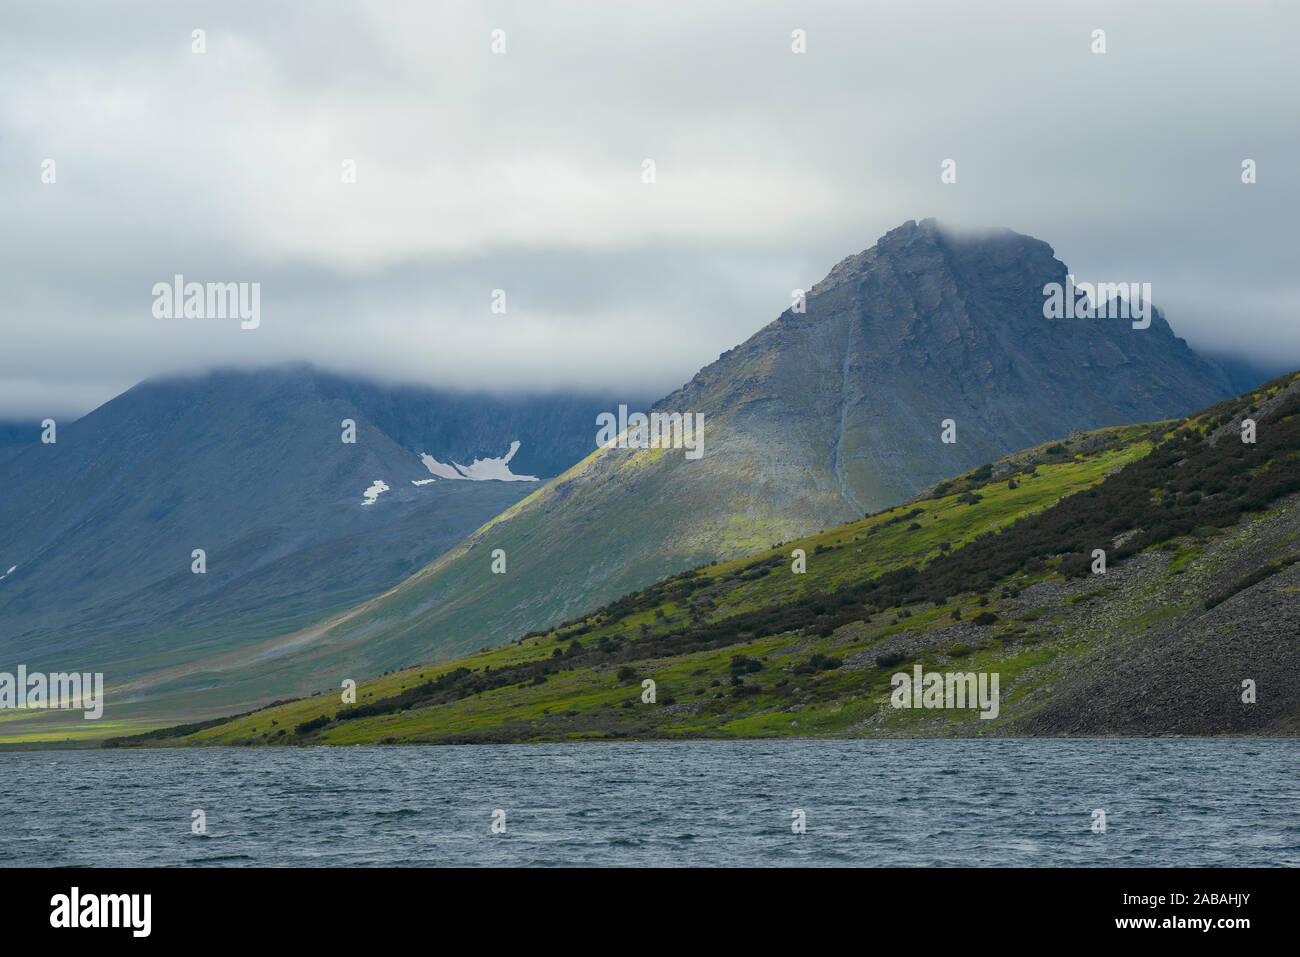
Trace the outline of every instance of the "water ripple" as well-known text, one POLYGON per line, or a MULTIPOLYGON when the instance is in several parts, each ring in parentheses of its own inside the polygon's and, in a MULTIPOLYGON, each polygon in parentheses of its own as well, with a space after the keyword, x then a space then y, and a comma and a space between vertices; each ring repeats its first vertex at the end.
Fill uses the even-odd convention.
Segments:
POLYGON ((29 866, 634 865, 956 866, 961 865, 1212 866, 1293 865, 1300 861, 1300 740, 1105 740, 686 742, 445 747, 5 753, 11 787, 0 795, 0 864, 29 866), (191 833, 192 810, 205 811, 207 834, 191 833), (1092 832, 1095 809, 1106 812, 1106 832, 1092 832), (805 812, 806 833, 794 833, 795 809, 805 812), (492 830, 496 810, 505 811, 505 833, 492 830))

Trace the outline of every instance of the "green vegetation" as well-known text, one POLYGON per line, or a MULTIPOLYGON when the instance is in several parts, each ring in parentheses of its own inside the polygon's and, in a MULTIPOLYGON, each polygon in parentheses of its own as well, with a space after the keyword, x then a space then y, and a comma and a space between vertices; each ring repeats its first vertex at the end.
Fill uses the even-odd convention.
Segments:
MULTIPOLYGON (((1300 486, 1292 450, 1300 446, 1300 398, 1292 394, 1260 419, 1258 444, 1205 440, 1245 408, 1273 396, 1292 380, 1286 377, 1187 420, 1091 433, 977 468, 902 506, 732 562, 689 570, 510 644, 442 663, 398 671, 360 685, 356 705, 341 705, 334 689, 223 721, 116 740, 116 745, 418 743, 890 733, 987 733, 1041 707, 1043 691, 1062 670, 1105 657, 1099 643, 1194 611, 1155 579, 1143 590, 1070 581, 1087 574, 1092 550, 1105 549, 1112 564, 1147 550, 1161 556, 1163 578, 1197 574, 1207 554, 1226 545, 1242 517, 1258 514, 1300 486), (1005 708, 997 722, 982 722, 970 712, 911 712, 889 710, 890 675, 916 663, 928 669, 997 670, 1002 677, 1005 708), (1056 582, 1060 597, 1017 605, 1024 589, 1056 582), (806 555, 806 574, 792 571, 795 549, 806 555)), ((1203 606, 1209 608, 1296 561, 1294 554, 1249 574, 1203 606)))

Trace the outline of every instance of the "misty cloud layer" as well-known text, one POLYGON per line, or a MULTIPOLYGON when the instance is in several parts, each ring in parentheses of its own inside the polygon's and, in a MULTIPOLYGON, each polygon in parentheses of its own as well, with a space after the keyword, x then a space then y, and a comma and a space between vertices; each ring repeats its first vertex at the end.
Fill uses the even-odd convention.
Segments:
POLYGON ((837 263, 905 220, 932 216, 959 228, 1007 227, 1045 239, 1079 277, 1149 282, 1175 330, 1198 349, 1300 367, 1300 290, 1294 274, 1300 71, 1293 48, 1300 8, 1281 2, 1194 4, 745 3, 729 11, 698 3, 257 3, 45 3, 8 6, 0 34, 0 241, 0 416, 84 412, 147 376, 223 364, 258 366, 302 359, 334 369, 438 386, 612 389, 662 395, 773 318, 837 263), (262 323, 154 318, 150 288, 178 274, 199 282, 260 282, 262 323), (958 183, 940 184, 940 161, 957 160, 958 183), (1241 184, 1242 159, 1258 162, 1258 183, 1241 184), (1108 53, 1090 53, 1091 31, 1106 30, 1108 53), (791 53, 791 30, 806 30, 808 53, 791 53), (506 290, 507 314, 491 313, 492 290, 506 290), (190 52, 194 29, 206 30, 206 54, 190 52), (492 30, 505 30, 506 54, 491 53, 492 30), (640 182, 645 158, 656 161, 657 183, 640 182), (341 163, 356 161, 356 183, 340 183, 341 163), (56 161, 56 184, 40 181, 45 159, 56 161))

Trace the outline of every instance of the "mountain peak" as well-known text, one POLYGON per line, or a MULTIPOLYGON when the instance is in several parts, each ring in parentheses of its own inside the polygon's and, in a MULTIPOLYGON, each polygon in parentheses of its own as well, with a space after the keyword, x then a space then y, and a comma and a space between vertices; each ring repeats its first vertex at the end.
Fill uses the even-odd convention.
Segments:
POLYGON ((997 457, 1007 449, 1029 447, 1068 431, 1171 418, 1233 394, 1223 370, 1194 353, 1153 306, 1145 328, 1126 317, 1050 319, 1044 310, 1044 286, 1066 280, 1068 270, 1045 241, 1004 228, 974 231, 947 227, 930 218, 892 228, 870 248, 841 261, 808 293, 802 310, 794 306, 742 344, 724 354, 659 406, 705 411, 716 424, 728 419, 786 427, 799 420, 817 447, 832 450, 834 479, 826 491, 839 495, 848 513, 900 502, 920 475, 932 474, 936 480, 997 457), (963 429, 959 443, 944 448, 932 441, 941 421, 952 418, 963 429), (896 441, 899 429, 911 434, 904 451, 896 441))
POLYGON ((941 223, 932 217, 919 220, 909 220, 889 230, 870 247, 841 261, 833 267, 825 278, 813 286, 812 292, 824 292, 844 282, 867 273, 882 263, 890 263, 909 272, 933 268, 945 255, 963 260, 981 260, 991 269, 1004 269, 1020 260, 1031 261, 1046 273, 1065 276, 1065 265, 1054 259, 1054 250, 1046 242, 1004 227, 976 230, 955 228, 941 223))

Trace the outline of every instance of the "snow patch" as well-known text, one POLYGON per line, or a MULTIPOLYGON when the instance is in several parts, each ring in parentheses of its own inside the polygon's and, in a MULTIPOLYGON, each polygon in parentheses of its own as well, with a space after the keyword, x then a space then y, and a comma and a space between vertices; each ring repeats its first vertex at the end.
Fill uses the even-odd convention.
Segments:
POLYGON ((361 504, 365 506, 373 505, 380 494, 389 490, 389 486, 381 480, 376 480, 363 494, 365 500, 361 504))
POLYGON ((451 465, 444 464, 439 462, 430 455, 426 453, 422 453, 420 457, 424 465, 430 473, 439 478, 452 479, 460 479, 465 478, 451 465))
POLYGON ((415 486, 422 486, 426 485, 431 484, 437 480, 433 478, 421 480, 412 480, 411 484, 415 486))
POLYGON ((540 479, 535 476, 517 475, 510 470, 508 464, 520 448, 521 443, 516 440, 511 443, 508 453, 504 457, 498 458, 476 459, 468 466, 457 463, 446 464, 438 461, 432 456, 426 453, 421 453, 420 458, 430 473, 439 478, 478 481, 519 481, 536 482, 540 479))

